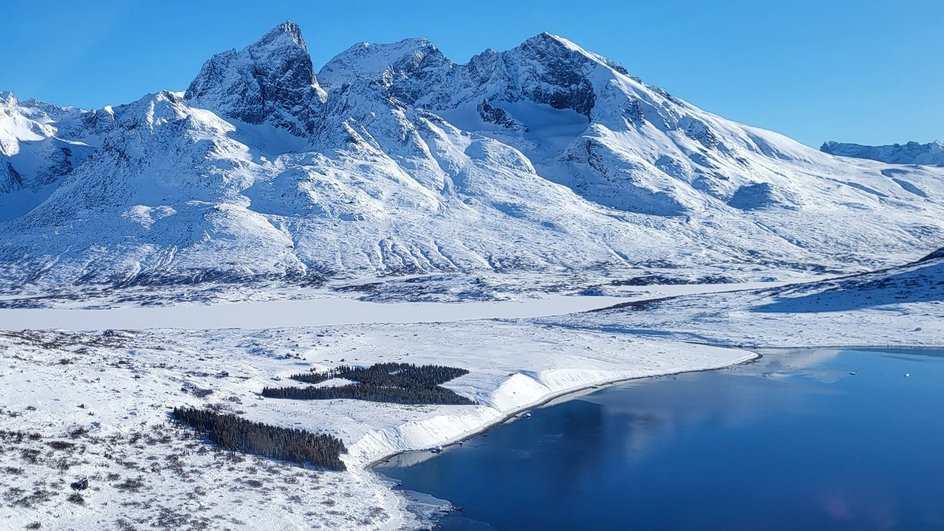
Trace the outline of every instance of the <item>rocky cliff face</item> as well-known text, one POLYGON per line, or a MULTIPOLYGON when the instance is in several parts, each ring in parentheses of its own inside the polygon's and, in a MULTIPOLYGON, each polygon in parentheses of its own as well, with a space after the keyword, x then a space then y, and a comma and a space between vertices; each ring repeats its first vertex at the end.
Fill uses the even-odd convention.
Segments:
POLYGON ((240 51, 232 50, 218 54, 205 63, 201 71, 186 91, 185 98, 192 106, 212 109, 224 117, 252 124, 268 123, 276 127, 284 128, 297 135, 312 134, 325 95, 318 85, 304 39, 297 25, 288 21, 273 29, 257 42, 240 51))

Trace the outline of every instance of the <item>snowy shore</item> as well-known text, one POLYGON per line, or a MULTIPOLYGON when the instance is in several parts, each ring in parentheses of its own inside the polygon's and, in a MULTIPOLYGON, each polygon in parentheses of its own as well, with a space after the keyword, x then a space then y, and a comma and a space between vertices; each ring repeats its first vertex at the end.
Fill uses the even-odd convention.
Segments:
POLYGON ((5 439, 0 466, 15 471, 4 495, 7 502, 0 511, 0 525, 16 529, 38 521, 46 528, 117 528, 131 506, 137 516, 127 524, 147 528, 175 513, 178 525, 274 529, 342 528, 349 529, 395 529, 410 526, 413 518, 405 509, 405 501, 368 468, 370 463, 399 452, 444 445, 476 433, 520 411, 560 395, 618 380, 725 366, 752 358, 753 354, 744 350, 700 346, 603 331, 577 331, 518 319, 426 323, 370 324, 279 329, 145 330, 122 332, 0 331, 0 352, 6 369, 0 375, 3 432, 30 434, 21 441, 5 439), (446 386, 478 402, 471 406, 410 406, 345 400, 303 401, 261 399, 261 388, 296 372, 346 363, 367 364, 388 361, 446 364, 471 370, 446 386), (167 420, 168 409, 181 405, 223 408, 255 421, 336 434, 349 446, 347 473, 315 472, 250 456, 234 461, 223 452, 206 451, 206 445, 167 420), (68 503, 70 482, 89 477, 91 488, 81 492, 82 504, 68 503))
POLYGON ((0 467, 9 479, 1 494, 0 527, 17 529, 39 522, 43 529, 117 529, 123 527, 298 529, 402 529, 417 525, 404 500, 369 465, 396 453, 444 445, 460 440, 545 401, 587 388, 628 379, 723 367, 753 359, 756 348, 799 345, 882 346, 891 343, 933 345, 941 339, 942 308, 936 300, 827 313, 757 313, 749 308, 772 303, 770 291, 724 293, 700 293, 669 299, 634 301, 634 305, 597 312, 523 319, 484 319, 447 322, 376 323, 276 328, 161 329, 109 332, 0 330, 0 435, 0 467), (297 372, 346 364, 367 365, 380 362, 432 363, 460 367, 471 372, 444 385, 477 403, 463 406, 385 404, 350 400, 304 401, 263 399, 260 390, 297 372), (259 458, 216 451, 167 419, 169 408, 186 405, 217 408, 268 424, 334 434, 347 444, 347 472, 319 472, 259 458), (69 484, 88 477, 89 489, 76 493, 69 484))

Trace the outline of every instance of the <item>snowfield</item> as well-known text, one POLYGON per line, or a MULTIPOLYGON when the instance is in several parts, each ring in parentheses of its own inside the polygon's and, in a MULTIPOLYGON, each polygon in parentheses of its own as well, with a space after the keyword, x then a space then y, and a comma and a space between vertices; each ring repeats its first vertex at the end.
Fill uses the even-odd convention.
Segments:
POLYGON ((880 272, 840 279, 769 287, 728 286, 724 292, 674 294, 655 298, 640 297, 613 308, 562 316, 427 323, 375 323, 293 328, 195 330, 191 329, 89 332, 11 330, 0 333, 0 353, 5 371, 0 372, 0 465, 7 475, 0 518, 5 528, 21 528, 36 521, 50 529, 103 528, 403 529, 423 525, 406 508, 406 501, 368 468, 371 463, 397 452, 430 448, 460 440, 527 408, 567 393, 618 380, 721 367, 753 359, 763 347, 941 345, 944 329, 940 257, 934 254, 926 260, 880 272), (305 370, 398 361, 441 364, 469 369, 469 373, 444 385, 477 403, 469 406, 410 406, 346 400, 308 401, 262 399, 260 389, 305 370), (179 405, 212 406, 257 421, 330 433, 340 437, 348 447, 347 472, 319 472, 259 458, 218 452, 168 420, 168 410, 179 405), (809 297, 827 297, 846 303, 823 311, 809 297), (77 499, 68 484, 87 477, 90 485, 77 499))
POLYGON ((0 520, 5 528, 21 528, 37 520, 46 529, 139 527, 293 529, 397 529, 416 525, 403 500, 365 466, 398 451, 427 448, 459 440, 524 409, 561 394, 616 380, 725 366, 754 358, 754 353, 738 349, 709 347, 595 331, 576 331, 524 321, 474 321, 432 324, 380 324, 261 330, 153 330, 134 332, 9 331, 0 333, 2 426, 0 464, 6 472, 0 520), (473 406, 406 406, 346 400, 304 401, 261 399, 261 388, 296 372, 348 363, 367 364, 388 361, 444 364, 468 369, 472 372, 445 385, 479 403, 473 406), (349 448, 347 472, 318 472, 249 456, 232 456, 214 450, 168 420, 169 408, 185 404, 218 407, 264 423, 329 432, 342 438, 349 448), (82 503, 69 502, 70 483, 88 477, 90 490, 81 491, 82 503))
POLYGON ((335 293, 324 291, 308 292, 321 297, 312 299, 274 300, 256 302, 194 303, 182 303, 159 306, 143 306, 127 301, 87 307, 88 302, 65 304, 60 302, 47 307, 31 307, 32 299, 11 298, 6 301, 7 305, 27 307, 0 308, 0 326, 10 329, 40 329, 103 330, 109 328, 138 330, 172 328, 199 329, 240 328, 253 329, 376 323, 437 323, 479 319, 542 317, 598 309, 624 302, 629 298, 650 298, 681 294, 706 293, 787 285, 791 282, 753 282, 755 283, 633 286, 609 290, 622 296, 602 295, 563 295, 554 293, 514 298, 502 301, 404 302, 389 304, 340 297, 335 293))
POLYGON ((157 307, 129 306, 94 310, 61 308, 35 309, 0 309, 0 323, 9 328, 63 328, 75 330, 182 328, 196 329, 245 328, 253 329, 373 323, 449 322, 485 318, 515 318, 547 316, 610 306, 624 300, 616 297, 582 297, 550 295, 540 298, 503 302, 438 303, 434 302, 383 304, 343 298, 273 301, 251 303, 191 304, 157 307))
POLYGON ((887 347, 940 346, 944 343, 944 250, 939 250, 921 260, 885 270, 833 279, 768 289, 694 295, 635 303, 631 302, 618 308, 545 320, 548 324, 593 329, 600 328, 642 336, 671 337, 684 341, 723 346, 736 345, 746 348, 782 347, 787 348, 841 346, 887 347))

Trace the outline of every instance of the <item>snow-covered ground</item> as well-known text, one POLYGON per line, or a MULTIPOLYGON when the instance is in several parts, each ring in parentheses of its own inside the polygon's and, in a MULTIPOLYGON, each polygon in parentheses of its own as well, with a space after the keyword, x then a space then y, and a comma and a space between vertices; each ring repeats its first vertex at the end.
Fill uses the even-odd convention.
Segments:
POLYGON ((941 346, 944 342, 944 250, 939 250, 924 259, 898 267, 870 273, 762 290, 688 295, 670 299, 628 304, 616 309, 541 320, 552 326, 565 326, 595 330, 604 329, 646 337, 674 338, 683 341, 723 346, 732 345, 754 348, 774 347, 875 346, 941 346))
POLYGON ((402 499, 366 467, 370 462, 399 451, 445 444, 475 432, 519 410, 566 392, 619 379, 717 367, 753 358, 754 354, 743 350, 700 346, 598 331, 574 331, 522 321, 476 321, 430 324, 377 324, 265 330, 157 330, 112 334, 53 331, 0 333, 3 370, 0 376, 1 467, 6 471, 0 527, 15 529, 39 520, 45 529, 82 528, 119 528, 120 519, 138 528, 173 522, 172 527, 282 529, 364 529, 409 527, 412 521, 402 499), (446 385, 478 402, 475 406, 406 406, 343 400, 303 401, 261 399, 262 387, 295 372, 347 363, 366 364, 385 361, 448 364, 472 371, 446 385), (337 434, 348 444, 348 472, 317 472, 252 457, 233 457, 213 451, 167 420, 168 409, 182 404, 217 406, 257 421, 337 434), (81 504, 69 503, 70 483, 86 476, 91 482, 81 504))
POLYGON ((0 308, 0 329, 36 329, 103 330, 108 328, 133 330, 175 328, 200 329, 240 328, 253 329, 379 323, 452 322, 466 320, 494 318, 531 318, 578 312, 602 308, 626 301, 628 296, 649 298, 676 295, 781 286, 785 282, 756 282, 740 284, 713 284, 625 287, 620 290, 624 297, 605 296, 545 294, 539 297, 502 301, 472 301, 460 303, 432 302, 404 302, 389 304, 342 298, 319 292, 320 298, 252 302, 205 304, 182 304, 151 307, 132 304, 93 309, 69 307, 41 308, 0 308))
POLYGON ((106 528, 400 529, 418 525, 403 499, 367 467, 376 460, 400 451, 427 448, 455 441, 552 397, 616 380, 720 367, 752 359, 758 349, 771 346, 834 345, 838 346, 941 345, 944 312, 936 283, 940 261, 936 259, 877 274, 815 283, 737 290, 749 286, 725 286, 726 292, 696 293, 692 286, 646 286, 647 294, 616 309, 537 318, 353 324, 278 328, 172 329, 150 328, 124 332, 95 332, 10 330, 0 333, 0 467, 8 480, 1 489, 0 527, 15 529, 40 521, 43 529, 106 528), (345 400, 305 401, 263 399, 258 392, 292 374, 313 368, 395 361, 444 364, 471 371, 445 385, 478 403, 470 406, 409 406, 345 400), (168 409, 181 405, 218 407, 253 420, 335 434, 348 445, 347 472, 318 472, 260 458, 219 453, 168 420, 168 409), (770 306, 822 295, 860 302, 855 307, 825 312, 770 306), (90 487, 75 498, 69 483, 87 476, 90 487))

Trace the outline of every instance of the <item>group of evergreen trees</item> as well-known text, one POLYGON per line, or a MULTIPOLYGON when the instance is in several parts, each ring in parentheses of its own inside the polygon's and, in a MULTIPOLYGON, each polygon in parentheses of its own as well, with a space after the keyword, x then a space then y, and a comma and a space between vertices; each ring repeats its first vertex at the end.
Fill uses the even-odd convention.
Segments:
POLYGON ((310 372, 292 375, 291 379, 307 383, 315 384, 335 378, 341 378, 367 384, 383 386, 398 386, 412 384, 429 386, 442 384, 470 372, 466 369, 436 365, 426 365, 418 366, 414 364, 389 362, 375 364, 368 367, 357 367, 344 365, 325 372, 310 372))
POLYGON ((324 387, 292 387, 264 388, 262 393, 263 397, 272 398, 307 400, 342 399, 354 399, 368 401, 418 405, 426 404, 466 405, 475 403, 469 399, 441 386, 427 386, 410 385, 399 387, 381 387, 373 385, 353 384, 344 386, 324 387))
POLYGON ((468 373, 466 369, 434 365, 419 366, 405 363, 383 363, 365 367, 342 366, 326 372, 313 372, 291 375, 292 379, 305 383, 316 384, 335 378, 342 378, 356 382, 348 385, 320 387, 295 387, 263 388, 262 396, 270 398, 299 399, 310 400, 342 398, 405 404, 438 404, 457 405, 474 404, 471 400, 441 386, 441 384, 468 373))
POLYGON ((225 449, 296 462, 302 466, 311 465, 340 471, 346 468, 339 455, 347 452, 343 442, 336 437, 326 434, 315 434, 304 430, 278 427, 250 421, 230 414, 222 414, 209 410, 186 407, 173 409, 172 415, 174 419, 187 425, 206 435, 208 439, 221 448, 225 449))

